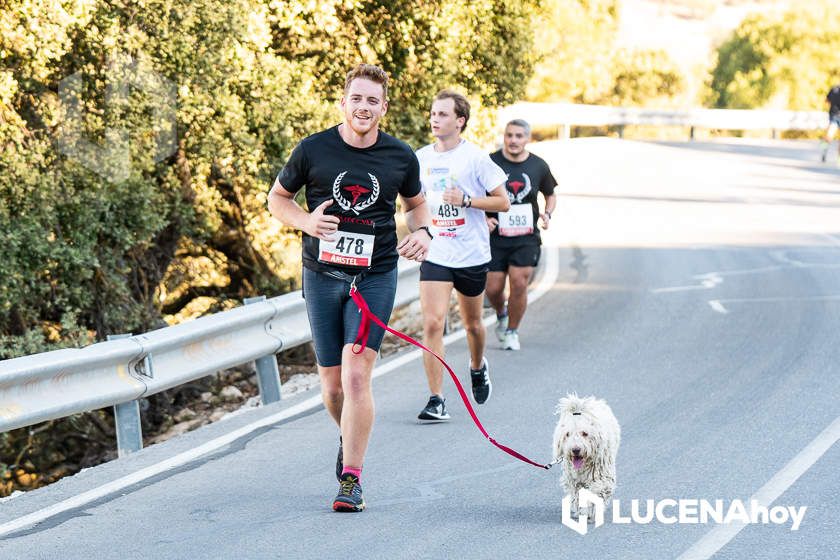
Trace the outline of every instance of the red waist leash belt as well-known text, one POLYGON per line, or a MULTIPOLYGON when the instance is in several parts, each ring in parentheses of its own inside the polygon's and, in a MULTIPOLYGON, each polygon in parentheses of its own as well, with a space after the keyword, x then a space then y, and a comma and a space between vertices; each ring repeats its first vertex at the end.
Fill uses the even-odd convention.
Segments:
POLYGON ((540 464, 528 458, 516 451, 498 442, 488 434, 478 418, 469 400, 463 387, 451 367, 436 353, 411 337, 386 325, 374 314, 370 310, 366 302, 353 284, 350 289, 350 295, 362 314, 362 318, 356 340, 353 347, 353 353, 360 354, 364 349, 370 332, 370 320, 382 328, 403 340, 433 355, 447 370, 456 386, 462 400, 474 422, 479 430, 489 442, 506 453, 526 463, 542 469, 549 469, 555 463, 545 464, 540 464), (356 345, 361 346, 357 352, 356 345))

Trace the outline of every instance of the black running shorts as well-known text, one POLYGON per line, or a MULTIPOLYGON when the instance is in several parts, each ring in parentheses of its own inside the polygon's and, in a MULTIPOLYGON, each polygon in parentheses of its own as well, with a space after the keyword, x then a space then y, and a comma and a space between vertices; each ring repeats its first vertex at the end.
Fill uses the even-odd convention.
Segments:
POLYGON ((426 261, 421 264, 420 271, 420 281, 431 281, 452 282, 457 291, 467 297, 474 297, 482 294, 485 288, 488 269, 487 264, 461 268, 452 268, 436 264, 426 261))
POLYGON ((541 251, 540 245, 536 243, 531 243, 510 247, 499 247, 491 242, 491 260, 489 264, 489 271, 496 272, 506 272, 510 266, 525 267, 536 267, 539 262, 541 251))

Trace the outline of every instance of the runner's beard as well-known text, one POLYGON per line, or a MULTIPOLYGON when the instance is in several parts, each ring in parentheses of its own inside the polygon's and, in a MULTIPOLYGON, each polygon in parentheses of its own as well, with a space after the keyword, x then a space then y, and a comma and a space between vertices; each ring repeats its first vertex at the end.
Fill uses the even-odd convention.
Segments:
POLYGON ((369 132, 375 126, 377 121, 372 114, 367 113, 363 114, 356 112, 352 113, 351 126, 355 132, 361 134, 369 132))

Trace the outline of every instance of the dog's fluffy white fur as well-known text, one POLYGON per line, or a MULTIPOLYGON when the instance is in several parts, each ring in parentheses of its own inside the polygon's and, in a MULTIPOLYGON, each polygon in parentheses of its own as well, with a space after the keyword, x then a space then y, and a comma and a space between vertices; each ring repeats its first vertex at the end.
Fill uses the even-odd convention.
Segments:
POLYGON ((613 494, 616 484, 616 458, 620 442, 620 426, 611 409, 605 401, 591 396, 581 398, 572 393, 559 400, 555 413, 560 416, 553 435, 553 457, 559 459, 562 470, 561 482, 566 495, 572 495, 572 512, 576 517, 583 513, 588 513, 588 519, 592 521, 594 512, 581 510, 578 505, 578 493, 581 488, 585 488, 608 501, 613 494))

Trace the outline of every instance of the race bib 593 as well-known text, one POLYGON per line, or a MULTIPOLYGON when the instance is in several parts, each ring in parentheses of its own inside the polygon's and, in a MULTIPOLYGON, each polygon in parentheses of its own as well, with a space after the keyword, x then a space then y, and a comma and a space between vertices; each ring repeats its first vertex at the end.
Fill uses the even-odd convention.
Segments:
POLYGON ((512 237, 526 235, 533 233, 534 229, 532 204, 512 204, 508 212, 500 212, 498 219, 499 235, 507 237, 512 237))

